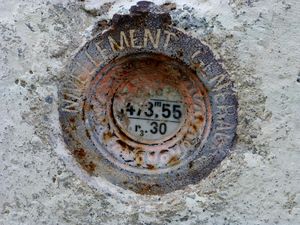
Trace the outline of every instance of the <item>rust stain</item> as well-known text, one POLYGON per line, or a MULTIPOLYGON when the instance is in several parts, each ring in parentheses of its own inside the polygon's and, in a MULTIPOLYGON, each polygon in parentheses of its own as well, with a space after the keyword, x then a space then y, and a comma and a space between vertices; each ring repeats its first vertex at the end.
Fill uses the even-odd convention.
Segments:
POLYGON ((136 191, 138 192, 136 193, 143 195, 151 193, 151 185, 145 185, 136 191))
POLYGON ((89 161, 89 158, 93 158, 89 155, 88 155, 87 151, 82 148, 81 148, 74 150, 73 153, 76 160, 82 167, 84 170, 90 174, 93 174, 95 172, 96 168, 96 163, 92 162, 94 161, 89 161))
POLYGON ((85 133, 86 131, 86 135, 90 140, 91 138, 91 137, 89 132, 86 128, 85 133))
POLYGON ((160 153, 161 154, 163 154, 169 152, 168 150, 164 149, 165 150, 161 150, 160 153))
POLYGON ((135 156, 134 158, 137 165, 137 166, 141 166, 143 162, 143 155, 144 151, 140 148, 135 149, 135 153, 134 151, 135 156))
POLYGON ((108 121, 106 117, 103 117, 103 119, 102 117, 100 121, 101 125, 105 126, 103 125, 105 125, 109 122, 108 121))
POLYGON ((90 174, 92 174, 96 169, 96 165, 95 163, 91 161, 87 162, 89 157, 90 158, 91 158, 83 148, 78 148, 80 149, 76 149, 73 153, 77 161, 83 168, 86 171, 90 174))
POLYGON ((152 170, 156 169, 154 165, 151 164, 147 164, 147 169, 152 170))
POLYGON ((154 189, 156 194, 161 194, 160 185, 156 184, 141 184, 136 191, 137 193, 142 195, 146 195, 149 194, 147 195, 153 194, 154 191, 154 189))
POLYGON ((198 128, 199 127, 195 124, 192 124, 192 128, 191 126, 192 129, 192 133, 196 133, 198 128))
POLYGON ((133 151, 134 149, 135 148, 127 144, 123 141, 121 140, 120 140, 115 141, 121 146, 122 150, 127 151, 133 151))
POLYGON ((103 135, 103 139, 105 144, 106 144, 110 141, 113 136, 114 135, 110 132, 105 132, 103 135))
POLYGON ((199 69, 197 70, 204 71, 200 69, 202 66, 200 63, 192 63, 191 67, 192 67, 193 70, 199 69))
POLYGON ((195 131, 195 132, 203 125, 204 119, 203 115, 196 115, 195 118, 194 124, 192 126, 195 131))
POLYGON ((74 150, 74 156, 77 158, 82 160, 83 159, 86 157, 86 153, 84 149, 81 148, 79 149, 74 150))
POLYGON ((85 170, 89 173, 92 174, 94 171, 95 173, 96 165, 94 162, 90 161, 89 163, 84 165, 85 170))
POLYGON ((71 130, 76 131, 77 129, 76 125, 74 124, 70 124, 70 126, 71 130))
POLYGON ((170 166, 172 166, 176 165, 180 163, 180 158, 179 160, 178 156, 172 156, 168 162, 167 164, 170 166))
POLYGON ((198 115, 194 117, 196 118, 195 119, 200 121, 201 122, 205 121, 204 120, 204 119, 203 115, 198 115))
POLYGON ((90 104, 84 104, 84 109, 85 111, 89 111, 93 109, 92 108, 90 104))

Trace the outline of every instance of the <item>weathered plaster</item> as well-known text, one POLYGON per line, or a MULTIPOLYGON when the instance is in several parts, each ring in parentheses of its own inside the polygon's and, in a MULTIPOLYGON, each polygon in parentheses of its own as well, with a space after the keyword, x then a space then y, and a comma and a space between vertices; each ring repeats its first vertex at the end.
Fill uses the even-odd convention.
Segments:
MULTIPOLYGON (((95 32, 94 25, 98 20, 109 19, 115 12, 126 12, 136 1, 75 1, 36 1, 0 0, 0 97, 1 101, 0 152, 0 224, 202 224, 300 224, 300 173, 299 169, 300 153, 300 125, 299 121, 300 101, 299 88, 300 36, 299 17, 300 3, 296 0, 245 1, 241 0, 206 0, 176 1, 177 9, 171 12, 176 26, 199 38, 211 48, 235 81, 239 104, 239 117, 238 140, 231 156, 225 159, 219 167, 198 184, 163 196, 139 196, 129 191, 125 191, 104 181, 96 189, 86 183, 87 176, 77 171, 62 142, 57 109, 57 85, 60 80, 60 73, 65 63, 78 47, 95 32)), ((156 0, 157 5, 165 2, 156 0)))

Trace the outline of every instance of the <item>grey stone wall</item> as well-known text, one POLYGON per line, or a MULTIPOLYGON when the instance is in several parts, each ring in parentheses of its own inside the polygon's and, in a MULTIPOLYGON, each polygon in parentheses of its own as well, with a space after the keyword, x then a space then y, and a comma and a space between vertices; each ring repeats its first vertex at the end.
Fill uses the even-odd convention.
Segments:
MULTIPOLYGON (((238 139, 231 155, 224 160, 219 167, 197 185, 191 185, 184 189, 161 196, 144 196, 120 189, 103 180, 96 188, 78 169, 68 154, 62 141, 57 108, 57 86, 61 79, 60 72, 67 61, 76 50, 97 31, 98 21, 111 18, 115 12, 124 13, 137 1, 84 1, 66 0, 60 1, 14 0, 8 1, 0 0, 0 139, 0 224, 180 224, 300 224, 300 165, 300 124, 299 120, 300 104, 300 56, 299 52, 300 20, 300 4, 298 0, 225 0, 207 0, 173 1, 177 7, 171 11, 175 26, 198 38, 210 47, 234 80, 239 103, 238 139)), ((162 5, 165 1, 154 1, 162 5)), ((174 4, 165 7, 174 8, 174 4)))

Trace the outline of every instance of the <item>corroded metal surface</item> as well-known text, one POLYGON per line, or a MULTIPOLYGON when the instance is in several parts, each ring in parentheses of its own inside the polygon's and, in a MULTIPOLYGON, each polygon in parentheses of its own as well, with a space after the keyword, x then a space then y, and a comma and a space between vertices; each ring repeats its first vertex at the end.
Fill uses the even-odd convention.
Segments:
POLYGON ((171 26, 171 17, 151 2, 141 2, 132 7, 130 15, 114 15, 109 28, 84 45, 71 61, 66 69, 59 93, 61 101, 59 112, 64 138, 68 148, 83 170, 95 177, 103 177, 115 184, 142 194, 157 194, 169 192, 198 181, 209 173, 228 153, 234 140, 237 121, 237 104, 235 95, 232 89, 233 85, 226 72, 214 57, 210 49, 199 41, 171 26))

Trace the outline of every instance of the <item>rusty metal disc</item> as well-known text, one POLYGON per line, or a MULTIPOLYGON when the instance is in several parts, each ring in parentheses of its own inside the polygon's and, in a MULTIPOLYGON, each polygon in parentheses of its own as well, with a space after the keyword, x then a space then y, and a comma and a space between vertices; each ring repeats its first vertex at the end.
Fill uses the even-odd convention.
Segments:
POLYGON ((142 2, 131 8, 131 15, 115 15, 109 29, 99 34, 85 45, 71 60, 64 74, 64 79, 60 86, 59 95, 61 101, 59 112, 65 143, 82 169, 95 178, 104 178, 115 184, 142 194, 157 194, 169 192, 198 181, 209 173, 228 153, 234 140, 237 121, 237 105, 232 83, 221 66, 214 58, 209 48, 196 39, 185 34, 170 25, 171 21, 170 16, 152 3, 142 2))

